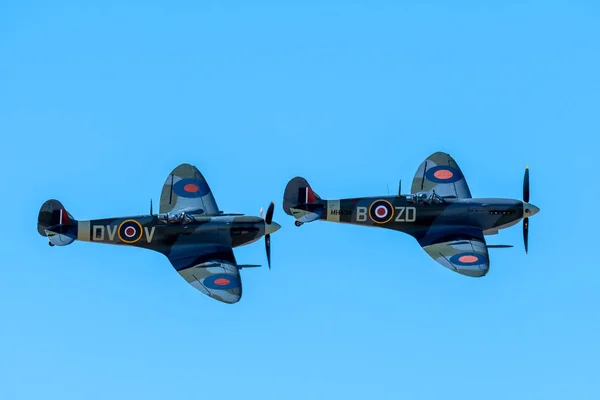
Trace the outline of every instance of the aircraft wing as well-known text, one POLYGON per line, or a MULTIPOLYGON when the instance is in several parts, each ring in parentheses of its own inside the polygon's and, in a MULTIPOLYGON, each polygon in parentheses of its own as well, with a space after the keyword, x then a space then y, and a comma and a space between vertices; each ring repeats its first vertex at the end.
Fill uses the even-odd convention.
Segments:
POLYGON ((465 178, 457 163, 448 153, 438 152, 429 156, 418 168, 413 180, 410 193, 414 194, 418 192, 430 192, 433 190, 442 197, 471 198, 471 194, 465 178))
POLYGON ((215 215, 219 215, 219 210, 211 190, 207 182, 201 173, 195 166, 188 164, 181 164, 175 168, 167 178, 163 187, 161 195, 159 213, 177 213, 185 210, 192 211, 196 214, 215 215))
POLYGON ((174 246, 167 256, 175 269, 189 284, 203 293, 219 301, 230 304, 238 302, 242 295, 242 285, 241 278, 232 248, 227 246, 212 244, 187 245, 174 246))
POLYGON ((480 228, 449 226, 439 226, 433 225, 423 237, 417 239, 419 243, 427 253, 436 261, 445 267, 466 276, 477 277, 481 277, 486 275, 489 269, 489 257, 488 250, 483 233, 480 228))

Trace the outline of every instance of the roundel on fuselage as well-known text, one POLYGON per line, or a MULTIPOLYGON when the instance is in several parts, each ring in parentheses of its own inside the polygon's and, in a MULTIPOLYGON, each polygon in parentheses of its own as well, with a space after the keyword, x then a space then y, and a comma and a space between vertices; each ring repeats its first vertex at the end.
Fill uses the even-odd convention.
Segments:
POLYGON ((140 223, 134 220, 129 219, 122 222, 119 226, 117 230, 119 238, 122 242, 129 244, 133 244, 140 240, 142 236, 142 227, 140 223))
POLYGON ((373 202, 369 208, 369 212, 368 213, 371 220, 376 223, 381 224, 389 222, 393 218, 394 209, 392 205, 389 201, 380 199, 373 202))

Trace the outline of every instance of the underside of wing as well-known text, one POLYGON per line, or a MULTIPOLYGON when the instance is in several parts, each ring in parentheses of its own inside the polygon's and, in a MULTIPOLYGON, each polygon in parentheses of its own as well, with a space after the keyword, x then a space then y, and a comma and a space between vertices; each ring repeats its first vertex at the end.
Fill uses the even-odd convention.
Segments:
POLYGON ((242 297, 242 285, 240 273, 231 247, 207 244, 192 247, 175 249, 168 256, 173 266, 184 279, 194 287, 203 293, 219 301, 230 304, 237 303, 242 297))
POLYGON ((449 154, 441 152, 437 152, 428 157, 418 168, 413 180, 411 188, 411 193, 424 192, 430 192, 434 191, 442 197, 467 198, 472 198, 471 193, 464 176, 461 170, 456 162, 449 154))
POLYGON ((189 211, 196 214, 215 215, 219 215, 219 210, 211 190, 206 180, 202 174, 195 166, 188 164, 181 164, 175 168, 167 178, 163 187, 160 200, 160 213, 177 213, 183 211, 189 211))
POLYGON ((472 277, 480 277, 484 276, 488 273, 490 264, 488 250, 483 233, 480 229, 469 227, 437 226, 432 226, 427 234, 423 237, 418 239, 419 243, 427 253, 436 261, 445 267, 460 274, 472 277))

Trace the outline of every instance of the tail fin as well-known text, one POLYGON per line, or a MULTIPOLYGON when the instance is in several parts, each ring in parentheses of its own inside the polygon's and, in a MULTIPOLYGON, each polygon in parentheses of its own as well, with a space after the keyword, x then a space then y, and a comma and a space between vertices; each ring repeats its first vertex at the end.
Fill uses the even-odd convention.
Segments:
POLYGON ((37 228, 40 235, 48 237, 50 245, 65 246, 77 239, 78 223, 59 201, 53 199, 45 202, 42 206, 38 215, 38 221, 37 228))
POLYGON ((307 180, 301 177, 296 177, 289 181, 285 189, 283 203, 284 213, 291 215, 297 220, 303 223, 316 220, 323 216, 326 202, 316 193, 312 189, 307 180))

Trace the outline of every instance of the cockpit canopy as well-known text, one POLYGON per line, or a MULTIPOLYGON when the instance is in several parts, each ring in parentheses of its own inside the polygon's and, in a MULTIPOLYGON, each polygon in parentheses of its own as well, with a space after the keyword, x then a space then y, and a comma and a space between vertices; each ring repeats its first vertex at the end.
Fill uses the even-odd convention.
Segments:
POLYGON ((196 222, 195 218, 190 214, 184 211, 179 213, 174 213, 158 214, 158 220, 160 223, 171 224, 187 224, 191 223, 196 222))
POLYGON ((441 197, 434 192, 418 192, 415 194, 405 195, 406 200, 410 203, 423 204, 442 204, 447 202, 441 197))

